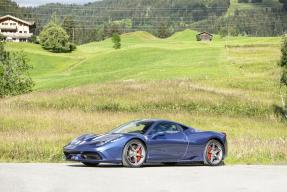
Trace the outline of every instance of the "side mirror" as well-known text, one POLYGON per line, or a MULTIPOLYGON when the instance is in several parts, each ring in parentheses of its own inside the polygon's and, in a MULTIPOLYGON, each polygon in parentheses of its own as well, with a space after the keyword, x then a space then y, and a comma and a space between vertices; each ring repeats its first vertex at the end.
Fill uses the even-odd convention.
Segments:
POLYGON ((163 132, 157 132, 159 133, 154 133, 156 134, 152 135, 152 139, 156 139, 157 137, 164 136, 166 134, 163 132))

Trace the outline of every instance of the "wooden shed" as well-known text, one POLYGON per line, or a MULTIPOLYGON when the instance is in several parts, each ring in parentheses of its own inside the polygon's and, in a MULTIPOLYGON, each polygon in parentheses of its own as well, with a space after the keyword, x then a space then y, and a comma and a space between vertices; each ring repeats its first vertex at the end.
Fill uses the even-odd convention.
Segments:
POLYGON ((213 37, 213 35, 207 32, 202 32, 198 34, 197 35, 196 37, 198 41, 212 41, 213 37))

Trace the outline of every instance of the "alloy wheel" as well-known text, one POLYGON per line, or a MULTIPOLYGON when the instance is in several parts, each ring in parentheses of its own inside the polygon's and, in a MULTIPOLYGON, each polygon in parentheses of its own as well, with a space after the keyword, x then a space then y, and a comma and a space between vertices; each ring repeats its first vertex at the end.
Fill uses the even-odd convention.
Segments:
POLYGON ((144 163, 146 156, 146 151, 145 147, 142 142, 141 142, 137 140, 131 140, 125 147, 123 157, 123 163, 125 166, 134 167, 139 167, 144 163))
POLYGON ((223 158, 223 147, 219 142, 215 140, 212 140, 207 144, 206 149, 206 160, 209 165, 218 165, 222 162, 223 158))

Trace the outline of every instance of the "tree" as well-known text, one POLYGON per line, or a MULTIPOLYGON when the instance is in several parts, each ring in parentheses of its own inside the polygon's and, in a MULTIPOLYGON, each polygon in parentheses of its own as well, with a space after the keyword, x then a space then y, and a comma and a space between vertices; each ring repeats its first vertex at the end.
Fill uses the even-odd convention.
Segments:
POLYGON ((287 96, 287 90, 286 92, 287 84, 287 38, 285 35, 283 42, 281 50, 281 59, 279 63, 279 65, 282 69, 282 73, 280 81, 282 86, 281 85, 281 89, 283 86, 283 90, 286 90, 281 95, 284 109, 285 111, 285 115, 287 119, 287 108, 284 97, 286 98, 287 96))
POLYGON ((62 26, 65 30, 67 33, 69 37, 69 41, 73 42, 74 44, 75 42, 75 23, 72 16, 67 16, 66 18, 65 16, 62 26))
POLYGON ((283 4, 283 7, 286 11, 287 9, 287 0, 279 0, 279 2, 283 4))
POLYGON ((41 44, 43 48, 52 52, 58 53, 65 52, 70 52, 76 49, 76 46, 73 44, 69 42, 69 36, 65 30, 61 27, 56 17, 53 15, 50 22, 44 27, 39 36, 40 40, 40 44, 41 44))
POLYGON ((97 26, 94 32, 94 38, 91 40, 100 41, 101 41, 105 39, 104 28, 104 26, 102 25, 98 26, 97 26))
POLYGON ((121 38, 119 34, 118 33, 114 33, 112 37, 112 41, 114 44, 113 48, 116 49, 120 49, 121 47, 121 38))
POLYGON ((12 96, 26 93, 31 92, 34 85, 34 83, 29 75, 29 71, 33 68, 27 63, 27 60, 25 56, 22 52, 10 52, 5 50, 5 42, 0 42, 0 97, 8 96, 12 96))
POLYGON ((228 36, 228 31, 227 27, 221 27, 219 31, 219 34, 222 38, 228 36))
POLYGON ((161 23, 158 31, 158 37, 161 38, 165 38, 169 37, 173 32, 175 30, 171 27, 168 27, 168 25, 164 23, 161 23))
POLYGON ((105 24, 104 27, 104 32, 105 38, 108 38, 113 37, 114 34, 120 34, 119 25, 115 23, 108 23, 110 24, 105 24))

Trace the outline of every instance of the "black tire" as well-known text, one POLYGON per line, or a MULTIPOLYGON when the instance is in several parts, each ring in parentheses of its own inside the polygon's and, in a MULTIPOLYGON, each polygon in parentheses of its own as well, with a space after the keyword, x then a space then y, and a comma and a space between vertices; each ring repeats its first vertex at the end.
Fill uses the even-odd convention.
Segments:
POLYGON ((82 162, 83 164, 89 167, 95 167, 99 165, 99 163, 94 163, 82 162))
POLYGON ((133 139, 126 144, 123 150, 122 158, 122 162, 123 166, 127 167, 134 168, 142 167, 145 162, 147 152, 145 144, 141 141, 137 139, 133 139))
POLYGON ((225 152, 224 146, 218 141, 213 139, 209 141, 208 142, 205 147, 204 154, 204 164, 210 166, 217 166, 222 165, 224 164, 223 160, 224 156, 224 150, 225 152))

